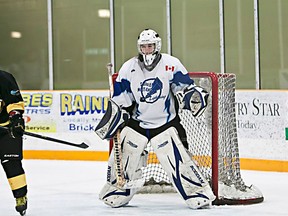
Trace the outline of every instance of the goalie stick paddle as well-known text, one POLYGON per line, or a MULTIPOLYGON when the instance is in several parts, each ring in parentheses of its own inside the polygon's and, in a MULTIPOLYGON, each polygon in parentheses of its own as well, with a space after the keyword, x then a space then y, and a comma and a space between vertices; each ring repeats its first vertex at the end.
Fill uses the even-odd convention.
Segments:
MULTIPOLYGON (((72 146, 80 148, 85 149, 89 147, 89 145, 87 145, 87 144, 83 142, 80 144, 73 143, 66 141, 50 137, 41 135, 39 134, 29 132, 25 131, 24 130, 24 135, 26 135, 37 138, 53 142, 55 142, 63 144, 72 146)), ((8 131, 8 128, 0 126, 0 129, 8 131)))
POLYGON ((113 138, 114 144, 113 146, 114 150, 114 155, 115 171, 117 181, 116 183, 119 188, 123 188, 124 184, 125 186, 126 181, 124 177, 124 174, 122 162, 122 155, 120 139, 120 131, 119 129, 113 138))

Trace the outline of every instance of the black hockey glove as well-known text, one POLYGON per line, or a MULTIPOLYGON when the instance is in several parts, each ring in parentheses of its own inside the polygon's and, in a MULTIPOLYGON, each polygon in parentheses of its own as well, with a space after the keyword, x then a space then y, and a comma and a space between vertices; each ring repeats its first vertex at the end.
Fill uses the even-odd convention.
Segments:
POLYGON ((22 137, 24 133, 25 127, 24 118, 23 120, 22 114, 21 112, 16 110, 12 110, 9 114, 9 119, 10 123, 8 127, 9 127, 9 132, 11 137, 14 138, 18 137, 22 137))

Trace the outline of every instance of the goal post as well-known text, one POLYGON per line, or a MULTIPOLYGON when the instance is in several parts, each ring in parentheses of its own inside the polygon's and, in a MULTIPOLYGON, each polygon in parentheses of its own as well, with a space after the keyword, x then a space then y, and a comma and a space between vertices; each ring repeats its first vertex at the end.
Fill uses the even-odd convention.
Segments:
POLYGON ((238 143, 236 111, 235 107, 236 75, 231 73, 226 73, 222 74, 211 72, 190 72, 189 74, 196 84, 201 86, 210 92, 209 105, 202 116, 195 118, 188 112, 180 112, 181 121, 187 133, 189 148, 193 158, 198 164, 201 171, 210 183, 213 191, 217 198, 213 203, 218 205, 225 204, 250 204, 262 202, 264 199, 261 191, 252 185, 250 186, 245 185, 244 181, 241 175, 240 166, 239 147, 238 143), (212 161, 210 165, 210 157, 212 161))
MULTIPOLYGON (((208 101, 208 106, 205 111, 201 116, 196 118, 192 116, 191 112, 187 110, 180 110, 179 114, 182 124, 186 131, 189 148, 189 153, 201 172, 209 182, 217 199, 212 203, 215 205, 221 205, 226 204, 231 205, 261 203, 264 199, 261 191, 254 186, 246 186, 241 176, 239 152, 237 132, 237 126, 235 104, 236 75, 229 73, 221 74, 213 72, 189 72, 190 77, 195 81, 195 84, 204 88, 210 93, 208 101)), ((145 185, 141 188, 140 193, 152 193, 175 192, 169 179, 158 160, 149 142, 145 151, 149 152, 146 166, 142 168, 142 176, 145 180, 145 185)), ((113 74, 114 82, 118 74, 113 74)), ((110 146, 114 145, 110 142, 110 146)))

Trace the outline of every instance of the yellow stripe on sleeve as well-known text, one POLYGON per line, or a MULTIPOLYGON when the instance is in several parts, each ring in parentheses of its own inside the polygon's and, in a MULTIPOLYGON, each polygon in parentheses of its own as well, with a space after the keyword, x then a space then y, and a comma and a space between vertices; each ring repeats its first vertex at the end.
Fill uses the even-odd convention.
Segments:
POLYGON ((19 175, 8 179, 8 181, 12 190, 15 190, 23 187, 27 185, 26 181, 26 177, 25 174, 21 174, 23 175, 19 175))
POLYGON ((13 110, 24 110, 24 103, 25 102, 21 101, 17 103, 9 104, 7 107, 7 113, 8 113, 13 110))

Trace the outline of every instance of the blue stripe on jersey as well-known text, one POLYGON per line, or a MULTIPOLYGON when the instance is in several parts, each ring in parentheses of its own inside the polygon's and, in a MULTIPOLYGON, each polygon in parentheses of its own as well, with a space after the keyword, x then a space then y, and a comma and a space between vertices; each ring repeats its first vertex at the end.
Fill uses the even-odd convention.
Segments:
POLYGON ((189 84, 194 84, 194 81, 190 78, 189 74, 184 74, 180 71, 176 71, 178 72, 174 72, 174 74, 172 82, 173 83, 178 86, 182 84, 186 84, 191 85, 189 84))
POLYGON ((166 122, 168 122, 171 116, 170 108, 171 106, 171 100, 169 96, 169 94, 165 102, 165 106, 164 111, 167 110, 167 115, 168 113, 167 117, 166 122))
POLYGON ((114 96, 118 96, 122 93, 126 91, 128 93, 132 93, 130 85, 130 82, 128 80, 124 79, 122 79, 121 82, 117 82, 117 80, 114 84, 114 91, 113 98, 114 96))
POLYGON ((141 114, 141 112, 139 110, 139 104, 136 103, 136 107, 135 116, 138 121, 139 119, 138 118, 141 114))

